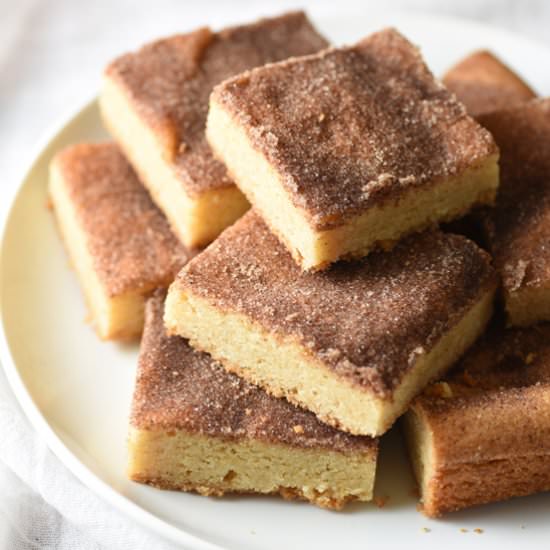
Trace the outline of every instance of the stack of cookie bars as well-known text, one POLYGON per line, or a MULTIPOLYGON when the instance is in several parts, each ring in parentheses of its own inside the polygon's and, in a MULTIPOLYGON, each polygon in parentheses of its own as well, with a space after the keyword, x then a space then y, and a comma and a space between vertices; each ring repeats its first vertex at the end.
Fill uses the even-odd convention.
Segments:
POLYGON ((275 493, 332 508, 372 498, 379 438, 401 417, 426 514, 434 516, 476 504, 550 489, 550 329, 543 322, 550 319, 550 100, 539 99, 522 80, 488 52, 477 52, 452 69, 441 83, 430 73, 417 48, 394 29, 382 30, 349 47, 332 48, 300 11, 216 32, 206 28, 160 40, 115 60, 105 71, 99 106, 114 142, 74 145, 57 154, 51 164, 50 194, 61 233, 83 287, 96 330, 103 339, 142 339, 130 424, 129 478, 158 487, 218 496, 228 492, 275 493))

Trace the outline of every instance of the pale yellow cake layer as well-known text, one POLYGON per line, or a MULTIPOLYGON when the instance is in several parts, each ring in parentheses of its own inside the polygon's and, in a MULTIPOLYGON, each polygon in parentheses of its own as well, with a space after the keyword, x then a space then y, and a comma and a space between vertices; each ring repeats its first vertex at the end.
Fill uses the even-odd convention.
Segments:
POLYGON ((112 78, 105 76, 100 100, 100 104, 103 120, 146 187, 157 205, 164 212, 178 238, 189 248, 201 247, 213 241, 223 229, 230 225, 244 213, 249 207, 244 195, 233 185, 227 187, 206 191, 196 195, 191 195, 187 193, 173 164, 163 153, 164 149, 161 139, 148 124, 144 122, 121 86, 112 78))
POLYGON ((244 193, 260 212, 270 227, 284 243, 295 259, 303 269, 321 269, 340 258, 364 257, 376 247, 388 247, 405 235, 424 229, 436 223, 456 219, 478 204, 493 204, 499 181, 498 154, 490 156, 480 165, 470 167, 460 174, 424 187, 412 187, 397 200, 390 200, 374 206, 339 225, 325 230, 318 230, 309 223, 307 214, 294 206, 280 180, 280 176, 264 155, 253 146, 244 129, 217 101, 211 101, 207 125, 207 138, 214 152, 226 165, 230 174, 244 193))
POLYGON ((430 482, 433 478, 435 457, 434 456, 433 434, 429 428, 429 425, 410 409, 400 420, 403 427, 403 432, 406 440, 409 457, 415 477, 417 481, 420 495, 430 495, 430 482))
POLYGON ((286 498, 304 498, 322 507, 340 508, 347 502, 355 500, 370 501, 372 497, 376 466, 376 451, 344 453, 323 449, 307 449, 253 440, 234 441, 188 433, 182 430, 171 431, 139 429, 134 427, 130 430, 128 475, 131 479, 163 488, 195 491, 201 494, 220 496, 227 492, 248 493, 279 493, 286 498))
POLYGON ((200 297, 185 292, 171 285, 165 307, 165 323, 169 332, 187 337, 193 346, 209 353, 223 364, 225 368, 258 385, 274 395, 282 397, 313 412, 323 421, 353 434, 376 436, 383 434, 406 409, 410 401, 431 380, 438 377, 455 362, 483 331, 491 315, 494 289, 485 290, 478 300, 448 332, 427 353, 420 356, 413 367, 405 376, 391 397, 384 399, 365 388, 350 383, 309 353, 307 349, 291 338, 279 338, 239 313, 219 310, 200 297))

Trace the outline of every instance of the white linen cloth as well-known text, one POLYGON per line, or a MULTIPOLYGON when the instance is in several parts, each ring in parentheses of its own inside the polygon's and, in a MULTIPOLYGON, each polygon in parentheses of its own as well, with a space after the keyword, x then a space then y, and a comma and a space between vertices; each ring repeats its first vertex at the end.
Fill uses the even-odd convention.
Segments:
MULTIPOLYGON (((417 12, 430 12, 464 16, 527 34, 532 38, 549 42, 550 4, 544 0, 421 0, 374 2, 343 0, 337 2, 273 0, 248 1, 122 0, 99 0, 84 2, 73 0, 0 0, 0 143, 2 155, 2 177, 0 185, 0 215, 4 216, 19 179, 41 134, 72 106, 79 105, 97 90, 102 67, 114 56, 153 38, 205 24, 218 28, 229 22, 248 21, 261 15, 274 14, 292 8, 304 7, 319 15, 348 11, 368 15, 369 9, 405 9, 417 12)), ((107 549, 156 550, 174 548, 169 543, 145 531, 114 510, 83 486, 48 449, 38 434, 33 431, 8 387, 4 374, 0 370, 0 549, 18 550, 37 549, 107 549)))

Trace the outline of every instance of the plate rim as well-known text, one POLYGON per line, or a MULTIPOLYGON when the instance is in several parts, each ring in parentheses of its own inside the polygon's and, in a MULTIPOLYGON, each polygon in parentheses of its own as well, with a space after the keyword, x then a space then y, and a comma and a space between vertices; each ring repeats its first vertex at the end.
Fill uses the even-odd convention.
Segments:
MULTIPOLYGON (((223 547, 214 544, 173 525, 141 507, 109 485, 82 462, 77 457, 62 440, 40 409, 23 380, 11 351, 6 332, 2 301, 3 292, 0 292, 0 362, 10 387, 25 416, 38 436, 42 438, 47 447, 74 476, 106 504, 114 507, 119 513, 134 520, 139 526, 176 544, 186 544, 197 550, 223 550, 223 547)), ((9 198, 0 223, 0 290, 3 289, 3 270, 4 252, 7 229, 16 203, 34 170, 53 141, 58 138, 75 119, 79 118, 88 110, 97 106, 98 97, 96 93, 66 109, 63 116, 49 125, 30 152, 29 162, 24 162, 23 173, 9 198)))
MULTIPOLYGON (((223 547, 174 525, 143 508, 104 481, 81 461, 68 447, 54 429, 36 403, 21 375, 11 351, 5 328, 5 319, 2 306, 2 292, 0 292, 0 362, 15 398, 32 427, 52 452, 73 475, 107 505, 111 506, 124 516, 134 521, 142 528, 173 543, 180 545, 184 544, 198 550, 223 550, 223 547)), ((48 126, 21 164, 21 175, 17 179, 17 184, 9 189, 4 207, 0 213, 0 290, 3 289, 3 266, 6 235, 8 226, 16 203, 34 170, 53 141, 63 134, 67 127, 97 103, 98 95, 93 92, 86 100, 75 102, 60 116, 48 126)), ((487 30, 504 38, 508 37, 550 54, 550 47, 544 43, 520 33, 464 17, 426 12, 419 14, 406 9, 394 10, 378 9, 370 10, 375 15, 413 20, 420 24, 424 23, 466 26, 475 28, 479 31, 487 30)), ((341 19, 360 14, 365 15, 364 11, 347 9, 332 16, 341 19)), ((316 13, 313 5, 304 9, 314 19, 322 19, 328 14, 316 13)))

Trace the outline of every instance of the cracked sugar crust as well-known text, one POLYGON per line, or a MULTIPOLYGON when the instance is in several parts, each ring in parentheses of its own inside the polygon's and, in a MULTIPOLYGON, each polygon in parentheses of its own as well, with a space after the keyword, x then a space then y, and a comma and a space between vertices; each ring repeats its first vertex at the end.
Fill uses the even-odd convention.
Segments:
POLYGON ((550 286, 550 99, 536 99, 516 107, 482 116, 479 121, 492 132, 501 151, 500 165, 501 181, 495 208, 485 216, 485 225, 495 265, 502 275, 504 288, 511 293, 528 287, 550 286))
POLYGON ((317 33, 303 12, 295 12, 241 26, 228 28, 216 33, 207 28, 150 43, 139 50, 122 56, 109 65, 105 73, 122 85, 138 112, 157 134, 164 146, 166 157, 171 160, 191 193, 199 193, 207 190, 232 185, 223 165, 213 158, 204 134, 210 92, 215 85, 227 78, 253 67, 295 56, 314 53, 327 46, 326 40, 317 33))
POLYGON ((418 357, 429 350, 480 298, 482 293, 495 285, 495 276, 488 255, 466 238, 434 231, 416 235, 403 240, 389 253, 376 252, 361 261, 337 263, 321 273, 302 272, 256 212, 252 211, 227 230, 209 247, 182 270, 174 283, 181 291, 207 299, 214 307, 243 314, 277 337, 293 339, 337 373, 354 383, 371 388, 378 395, 388 398, 418 357))
POLYGON ((194 350, 185 339, 175 336, 167 336, 163 325, 164 291, 157 291, 146 305, 145 326, 139 361, 137 380, 132 409, 131 422, 134 427, 144 429, 185 430, 192 433, 238 440, 255 439, 305 448, 320 448, 343 452, 376 452, 378 440, 363 436, 353 436, 337 430, 321 422, 311 413, 292 405, 285 400, 276 398, 234 375, 228 373, 207 354, 194 350))
POLYGON ((352 47, 326 50, 318 54, 252 70, 225 82, 215 88, 211 100, 225 108, 245 130, 253 146, 263 153, 281 176, 281 182, 295 206, 303 209, 314 227, 320 230, 335 225, 380 201, 395 200, 407 189, 432 183, 459 174, 469 167, 479 165, 498 151, 490 134, 466 114, 464 106, 435 79, 423 61, 419 51, 395 30, 388 29, 374 34, 352 47))
POLYGON ((195 253, 186 249, 172 233, 166 219, 156 206, 117 146, 113 143, 71 145, 56 156, 55 163, 64 181, 64 186, 86 235, 88 250, 93 259, 95 269, 106 290, 111 297, 134 291, 143 291, 170 284, 176 274, 195 253))

